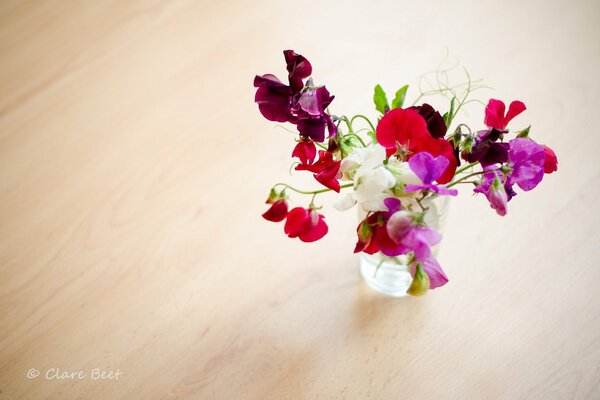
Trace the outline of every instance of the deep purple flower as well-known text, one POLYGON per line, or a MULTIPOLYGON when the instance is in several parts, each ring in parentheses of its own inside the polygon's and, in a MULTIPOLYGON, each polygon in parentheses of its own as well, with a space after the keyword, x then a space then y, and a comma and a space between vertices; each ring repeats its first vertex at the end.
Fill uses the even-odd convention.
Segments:
POLYGON ((508 155, 509 160, 508 164, 512 171, 509 175, 509 181, 510 185, 517 184, 522 190, 527 191, 531 190, 537 186, 544 176, 544 170, 545 156, 544 147, 529 139, 517 138, 509 142, 510 147, 508 155))
POLYGON ((301 91, 304 86, 303 80, 311 75, 312 71, 312 67, 309 61, 303 56, 296 53, 292 50, 284 50, 284 55, 287 66, 286 66, 288 73, 288 79, 292 93, 292 94, 296 94, 301 91))
POLYGON ((288 122, 291 118, 291 91, 290 87, 284 84, 276 77, 270 74, 260 76, 256 76, 254 80, 254 86, 258 88, 255 97, 255 101, 258 105, 261 113, 265 118, 271 121, 282 122, 288 122))
POLYGON ((438 185, 432 184, 443 174, 449 163, 448 159, 443 156, 434 157, 430 154, 426 152, 421 152, 412 155, 408 162, 411 169, 424 183, 421 185, 405 185, 405 192, 409 193, 421 190, 430 190, 438 194, 455 196, 459 193, 454 189, 449 189, 442 185, 438 185))
POLYGON ((310 138, 315 141, 320 142, 324 141, 325 137, 325 129, 328 129, 330 137, 334 135, 337 131, 330 117, 325 111, 334 98, 324 86, 316 88, 308 88, 304 90, 292 108, 293 113, 297 116, 298 122, 298 129, 301 136, 310 138))
POLYGON ((314 88, 309 78, 305 87, 304 79, 311 75, 312 69, 311 65, 307 59, 291 50, 285 50, 284 54, 287 66, 289 85, 284 84, 276 76, 269 74, 254 77, 254 86, 258 88, 255 96, 255 100, 263 116, 269 120, 279 122, 289 122, 297 125, 301 138, 321 142, 325 141, 325 130, 327 129, 330 138, 336 134, 337 128, 333 122, 331 117, 325 110, 334 98, 324 86, 314 88))
POLYGON ((497 142, 497 140, 507 131, 504 131, 492 128, 487 130, 479 131, 475 138, 475 142, 469 154, 464 152, 462 155, 467 162, 471 163, 479 161, 483 167, 495 164, 505 163, 508 159, 509 143, 497 142))
POLYGON ((420 106, 409 107, 409 109, 415 110, 416 112, 424 118, 427 124, 427 128, 433 138, 442 138, 446 135, 447 129, 446 125, 443 118, 439 112, 434 109, 431 105, 425 103, 420 106))

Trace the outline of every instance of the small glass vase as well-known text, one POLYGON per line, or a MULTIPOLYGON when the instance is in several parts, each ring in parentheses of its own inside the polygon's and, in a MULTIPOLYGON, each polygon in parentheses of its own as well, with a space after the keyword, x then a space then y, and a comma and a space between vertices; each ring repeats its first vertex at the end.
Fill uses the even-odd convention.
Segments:
MULTIPOLYGON (((412 281, 412 277, 409 270, 408 260, 407 256, 399 256, 392 258, 387 257, 380 252, 371 255, 362 252, 360 256, 360 272, 367 285, 379 292, 390 296, 399 297, 407 296, 407 291, 410 286, 412 281)), ((448 211, 449 201, 449 196, 436 196, 422 201, 423 206, 429 208, 424 219, 427 226, 441 233, 444 226, 448 211)), ((367 213, 359 209, 359 221, 363 221, 367 213)), ((438 244, 431 249, 434 256, 438 253, 438 244)), ((401 199, 403 205, 405 206, 412 202, 405 199, 401 199)), ((418 205, 414 204, 415 209, 418 209, 418 205)))

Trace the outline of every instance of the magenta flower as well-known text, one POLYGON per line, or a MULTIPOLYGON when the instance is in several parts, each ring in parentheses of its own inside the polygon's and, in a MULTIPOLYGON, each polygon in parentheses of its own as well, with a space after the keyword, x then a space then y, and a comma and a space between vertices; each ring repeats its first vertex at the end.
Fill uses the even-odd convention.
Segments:
POLYGON ((527 191, 531 190, 537 186, 542 179, 544 174, 545 154, 544 147, 529 139, 517 138, 509 142, 510 147, 508 156, 510 160, 508 164, 511 169, 509 176, 509 185, 517 184, 522 190, 527 191))
POLYGON ((526 107, 522 101, 515 101, 511 102, 508 112, 505 115, 505 105, 502 101, 495 99, 490 99, 487 106, 486 105, 484 122, 486 126, 500 130, 504 130, 510 121, 519 114, 526 110, 526 107))
POLYGON ((427 275, 430 283, 429 288, 432 289, 445 285, 448 281, 448 279, 437 260, 433 256, 429 256, 425 260, 415 261, 410 265, 410 272, 414 279, 417 263, 419 262, 421 263, 422 269, 427 275))
POLYGON ((555 153, 552 149, 547 146, 543 145, 544 150, 545 154, 544 171, 545 174, 549 174, 554 172, 557 171, 558 167, 558 161, 557 157, 555 153))
POLYGON ((507 215, 507 203, 515 194, 511 187, 507 185, 503 185, 501 180, 499 171, 495 167, 489 169, 483 176, 482 182, 474 189, 474 193, 483 193, 487 198, 492 208, 501 216, 507 215))
POLYGON ((288 213, 284 228, 284 232, 291 238, 298 238, 302 241, 307 242, 312 242, 320 239, 328 233, 328 227, 324 220, 324 216, 318 213, 313 209, 305 209, 301 207, 296 207, 288 213))
POLYGON ((408 162, 411 169, 421 180, 424 184, 420 185, 405 185, 405 192, 409 193, 421 190, 430 190, 438 194, 455 196, 459 193, 454 189, 449 189, 442 185, 437 185, 433 184, 443 173, 449 164, 449 160, 443 156, 434 157, 430 154, 426 152, 422 152, 412 155, 408 162))

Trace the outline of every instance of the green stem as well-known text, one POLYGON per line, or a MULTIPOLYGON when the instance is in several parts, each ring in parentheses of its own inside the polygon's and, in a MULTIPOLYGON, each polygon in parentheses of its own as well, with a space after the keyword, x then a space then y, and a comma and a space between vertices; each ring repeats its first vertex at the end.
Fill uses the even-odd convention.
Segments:
POLYGON ((465 176, 457 180, 452 182, 445 187, 449 188, 471 177, 486 173, 490 171, 480 171, 478 172, 472 173, 465 176))
POLYGON ((343 136, 346 137, 353 137, 357 139, 361 144, 363 147, 367 147, 362 138, 355 133, 350 133, 343 136))
POLYGON ((373 131, 375 131, 376 130, 374 126, 371 122, 368 117, 367 117, 363 115, 359 114, 354 116, 353 116, 350 121, 350 125, 356 118, 360 118, 364 120, 368 123, 372 130, 373 131))
MULTIPOLYGON (((333 190, 328 188, 314 191, 306 191, 295 188, 287 184, 283 183, 278 183, 273 186, 273 187, 282 186, 295 192, 302 194, 310 195, 314 195, 331 191, 333 190)), ((340 186, 340 189, 347 188, 353 186, 353 183, 349 183, 340 186)))
POLYGON ((475 166, 480 163, 477 160, 476 162, 468 164, 456 170, 455 175, 456 175, 463 172, 464 171, 475 166))

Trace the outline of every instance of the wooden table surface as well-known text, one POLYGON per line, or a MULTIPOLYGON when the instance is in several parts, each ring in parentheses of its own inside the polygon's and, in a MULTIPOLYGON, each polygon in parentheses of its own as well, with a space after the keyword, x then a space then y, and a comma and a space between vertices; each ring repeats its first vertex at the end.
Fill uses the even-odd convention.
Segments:
MULTIPOLYGON (((518 1, 485 5, 480 2, 304 2, 4 1, 0 10, 0 399, 591 399, 600 397, 600 317, 599 186, 600 34, 598 2, 518 1), (283 179, 307 188, 315 182, 288 174, 292 135, 262 119, 253 100, 252 78, 257 72, 284 75, 282 49, 292 48, 311 59, 315 79, 336 94, 332 112, 375 116, 371 103, 372 88, 376 82, 391 90, 409 82, 414 89, 418 76, 437 67, 448 47, 452 57, 497 90, 478 93, 481 98, 521 99, 529 106, 517 124, 531 123, 534 137, 556 149, 561 167, 534 191, 516 196, 505 219, 495 215, 484 199, 464 193, 453 201, 439 259, 449 275, 450 284, 421 298, 393 299, 377 294, 360 281, 356 256, 352 254, 356 214, 324 208, 331 233, 312 245, 286 238, 280 226, 260 219, 270 185, 283 179), (94 379, 93 370, 113 371, 113 379, 94 379)), ((481 127, 483 107, 474 104, 462 118, 481 127)))

